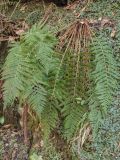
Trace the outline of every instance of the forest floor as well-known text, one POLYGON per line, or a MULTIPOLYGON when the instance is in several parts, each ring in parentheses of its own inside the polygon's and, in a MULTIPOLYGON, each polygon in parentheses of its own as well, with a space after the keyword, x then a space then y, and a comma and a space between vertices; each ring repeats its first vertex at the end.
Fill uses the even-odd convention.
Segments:
MULTIPOLYGON (((33 24, 38 23, 42 24, 43 23, 48 25, 52 32, 58 35, 60 31, 61 31, 65 28, 71 24, 76 21, 83 21, 81 20, 86 19, 91 23, 93 27, 98 28, 105 26, 110 27, 111 30, 110 35, 114 37, 114 28, 117 17, 120 17, 120 3, 116 1, 116 3, 109 2, 107 1, 103 4, 99 2, 94 3, 88 0, 85 1, 79 0, 65 7, 58 7, 53 4, 45 3, 42 1, 39 2, 35 1, 31 1, 27 3, 17 3, 3 6, 1 10, 1 15, 5 15, 5 17, 0 16, 0 24, 4 24, 0 26, 3 31, 0 36, 0 51, 1 49, 0 58, 1 67, 4 62, 5 58, 8 53, 7 52, 8 41, 11 41, 15 39, 19 39, 19 36, 31 27, 33 24)), ((0 132, 0 160, 28 160, 29 155, 31 147, 31 144, 27 146, 24 145, 23 134, 21 129, 16 129, 13 126, 13 119, 7 121, 3 126, 1 123, 0 132)), ((33 146, 33 150, 40 147, 36 139, 42 138, 38 135, 36 135, 33 146)), ((40 157, 34 158, 34 155, 30 160, 41 160, 40 157)), ((0 116, 2 117, 4 115, 1 108, 0 116)), ((66 157, 62 160, 72 160, 66 157)), ((53 160, 51 159, 46 156, 46 160, 53 160)), ((59 145, 61 146, 64 145, 64 142, 59 145)), ((1 101, 1 107, 2 109, 2 99, 1 101)), ((59 159, 54 159, 57 160, 59 159)))

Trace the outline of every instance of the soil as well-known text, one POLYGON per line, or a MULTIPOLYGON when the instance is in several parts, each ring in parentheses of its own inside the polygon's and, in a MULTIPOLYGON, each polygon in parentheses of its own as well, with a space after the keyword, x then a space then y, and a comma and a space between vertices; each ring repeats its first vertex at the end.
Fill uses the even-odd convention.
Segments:
POLYGON ((0 130, 0 160, 28 160, 29 148, 29 146, 24 145, 23 136, 23 135, 22 131, 18 131, 13 128, 8 128, 10 129, 6 128, 10 126, 9 125, 2 127, 0 130))

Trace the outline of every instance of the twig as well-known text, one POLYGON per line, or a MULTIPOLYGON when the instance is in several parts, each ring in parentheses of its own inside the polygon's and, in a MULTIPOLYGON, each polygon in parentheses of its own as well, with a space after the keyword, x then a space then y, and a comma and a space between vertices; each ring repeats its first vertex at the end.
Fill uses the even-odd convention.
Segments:
POLYGON ((19 0, 14 9, 11 15, 10 14, 10 19, 11 19, 13 15, 15 12, 15 11, 17 8, 21 0, 19 0))

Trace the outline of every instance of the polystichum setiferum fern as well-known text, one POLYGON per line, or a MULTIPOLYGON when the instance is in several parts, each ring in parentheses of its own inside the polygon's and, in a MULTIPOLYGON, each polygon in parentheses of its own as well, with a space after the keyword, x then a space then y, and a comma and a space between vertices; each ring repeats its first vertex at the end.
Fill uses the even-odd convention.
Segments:
POLYGON ((55 74, 57 67, 58 60, 55 58, 53 49, 57 41, 55 37, 45 28, 37 27, 39 26, 34 25, 23 37, 22 35, 20 42, 14 42, 11 46, 11 48, 7 57, 5 63, 3 67, 2 79, 4 80, 3 89, 3 93, 4 107, 9 106, 13 104, 16 99, 18 99, 21 105, 27 103, 37 114, 40 120, 41 120, 41 114, 43 110, 43 116, 44 114, 45 116, 48 112, 51 117, 52 121, 53 122, 49 125, 53 127, 55 122, 52 118, 54 115, 52 117, 52 113, 50 109, 49 111, 49 105, 47 102, 47 96, 49 99, 51 92, 51 88, 52 82, 50 86, 49 83, 53 78, 55 74))
MULTIPOLYGON (((63 60, 59 67, 58 66, 59 59, 55 55, 54 48, 56 44, 57 40, 46 28, 42 28, 35 25, 23 36, 21 37, 20 42, 15 42, 13 43, 5 62, 2 75, 4 81, 3 88, 3 93, 4 105, 7 106, 12 105, 17 98, 21 104, 26 103, 37 113, 45 132, 45 136, 48 137, 52 129, 56 127, 56 123, 58 118, 58 109, 62 116, 62 131, 65 137, 70 140, 73 135, 78 131, 80 127, 80 123, 82 119, 88 111, 88 109, 86 101, 88 97, 87 91, 88 91, 90 83, 88 75, 86 77, 86 68, 89 73, 89 66, 91 58, 88 49, 86 54, 83 49, 85 46, 82 40, 87 39, 89 28, 85 27, 86 26, 86 22, 83 24, 77 22, 75 25, 79 30, 79 37, 77 37, 77 44, 78 44, 75 48, 80 48, 74 53, 72 49, 71 51, 67 50, 62 56, 63 60), (87 56, 87 66, 85 65, 87 56), (82 32, 83 36, 80 36, 82 32), (85 81, 87 77, 88 81, 85 81), (56 79, 56 74, 57 76, 57 82, 56 79)), ((90 121, 92 122, 94 131, 99 125, 102 119, 102 115, 107 109, 112 102, 112 100, 114 93, 117 88, 118 70, 117 63, 114 57, 113 53, 114 51, 108 38, 104 34, 100 34, 100 35, 94 38, 92 43, 91 50, 92 54, 96 56, 95 57, 92 75, 92 80, 93 84, 92 89, 92 95, 90 98, 90 121)), ((77 28, 75 32, 78 32, 77 28)), ((89 46, 87 44, 87 49, 89 46)))

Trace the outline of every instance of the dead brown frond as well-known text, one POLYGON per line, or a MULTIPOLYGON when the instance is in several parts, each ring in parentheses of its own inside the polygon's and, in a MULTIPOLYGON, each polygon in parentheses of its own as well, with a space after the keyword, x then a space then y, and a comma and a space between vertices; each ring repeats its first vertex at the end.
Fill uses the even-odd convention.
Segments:
POLYGON ((72 60, 71 60, 73 64, 74 76, 73 74, 74 80, 74 89, 73 87, 74 92, 74 96, 76 96, 76 88, 77 88, 80 75, 80 70, 82 75, 83 73, 84 75, 82 81, 84 86, 82 85, 84 92, 86 87, 83 87, 85 86, 87 85, 86 80, 87 80, 88 83, 88 76, 90 60, 89 47, 90 42, 92 37, 91 30, 89 24, 89 23, 86 19, 84 20, 78 20, 76 21, 72 24, 62 31, 61 32, 59 36, 59 43, 58 48, 63 51, 64 51, 64 56, 65 58, 65 53, 68 52, 72 54, 72 60))
POLYGON ((59 38, 60 41, 59 46, 61 50, 64 49, 65 49, 66 52, 68 50, 73 52, 75 53, 78 53, 82 51, 82 50, 87 48, 89 43, 91 39, 91 33, 88 21, 86 20, 81 20, 83 21, 78 20, 76 21, 72 24, 62 31, 61 32, 59 38))
POLYGON ((86 123, 82 126, 84 127, 81 127, 77 137, 74 138, 72 142, 72 143, 76 143, 77 145, 77 151, 79 155, 81 151, 85 144, 86 143, 91 141, 92 140, 91 137, 91 127, 89 123, 86 123))
POLYGON ((55 6, 52 4, 50 4, 47 9, 46 9, 43 17, 41 21, 40 20, 40 25, 43 26, 46 24, 52 15, 53 14, 53 10, 55 6))

